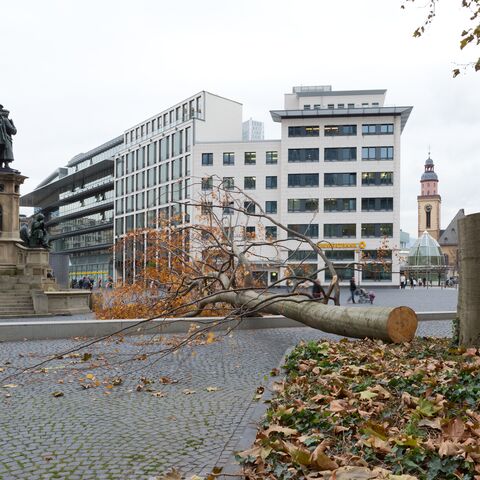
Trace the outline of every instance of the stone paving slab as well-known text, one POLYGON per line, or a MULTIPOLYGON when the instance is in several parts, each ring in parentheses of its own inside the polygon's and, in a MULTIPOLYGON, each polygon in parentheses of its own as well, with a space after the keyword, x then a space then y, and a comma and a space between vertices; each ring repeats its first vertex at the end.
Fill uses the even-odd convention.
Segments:
MULTIPOLYGON (((338 337, 305 327, 269 330, 235 331, 210 344, 183 348, 177 353, 161 358, 159 354, 142 361, 142 353, 159 351, 165 346, 157 342, 145 345, 151 337, 127 337, 122 341, 103 342, 85 349, 93 357, 85 363, 78 358, 57 359, 45 366, 49 369, 4 380, 8 374, 80 345, 82 340, 7 342, 0 345, 0 382, 0 479, 101 479, 150 479, 174 466, 186 476, 204 473, 227 461, 238 444, 257 404, 253 399, 257 386, 267 384, 270 370, 277 366, 286 350, 303 339, 338 339, 338 337), (122 385, 108 389, 103 386, 83 390, 78 377, 85 378, 89 372, 101 381, 117 376, 123 379, 122 385), (166 397, 156 397, 146 391, 136 392, 136 385, 142 384, 141 376, 156 381, 148 387, 166 393, 166 397), (160 376, 167 376, 179 382, 167 386, 159 384, 160 376), (51 393, 61 391, 64 396, 56 398, 51 393), (219 389, 210 393, 205 388, 210 386, 219 389), (5 383, 19 386, 4 388, 5 383), (196 393, 185 394, 185 389, 196 393)), ((419 335, 449 336, 452 322, 426 322, 420 325, 419 335)), ((171 342, 172 336, 164 336, 164 340, 171 342)))

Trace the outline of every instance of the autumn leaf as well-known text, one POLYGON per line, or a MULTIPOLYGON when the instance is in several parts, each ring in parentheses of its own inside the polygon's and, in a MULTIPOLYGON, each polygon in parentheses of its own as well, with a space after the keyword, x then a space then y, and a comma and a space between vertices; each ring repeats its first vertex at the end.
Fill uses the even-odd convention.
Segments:
POLYGON ((293 444, 288 442, 284 442, 285 449, 290 456, 293 462, 298 463, 296 464, 307 466, 311 465, 311 461, 310 459, 311 455, 309 450, 302 446, 297 446, 293 444))
POLYGON ((314 451, 311 454, 310 460, 311 464, 318 468, 320 470, 334 470, 338 468, 338 464, 332 460, 324 453, 322 445, 318 445, 314 451))
POLYGON ((286 436, 298 435, 298 431, 295 429, 279 426, 281 425, 273 425, 263 432, 267 437, 272 433, 281 433, 286 436))
POLYGON ((181 392, 185 395, 189 395, 194 394, 197 392, 194 390, 189 389, 185 389, 181 392))
POLYGON ((461 419, 457 417, 451 421, 442 428, 443 436, 444 438, 449 439, 458 440, 462 438, 465 432, 465 424, 461 419))
POLYGON ((174 469, 170 470, 172 471, 167 472, 167 473, 156 477, 157 480, 182 480, 182 476, 178 470, 174 469))
POLYGON ((89 372, 86 376, 87 379, 92 380, 96 377, 92 374, 90 373, 89 372))
POLYGON ((6 384, 1 387, 6 388, 15 388, 19 386, 16 384, 6 384))
POLYGON ((206 387, 206 391, 211 392, 215 392, 219 390, 219 388, 217 387, 208 386, 210 387, 206 387))
POLYGON ((370 390, 367 390, 360 392, 360 399, 363 400, 370 400, 378 396, 378 394, 370 390))
POLYGON ((215 342, 215 334, 212 332, 208 332, 206 340, 206 344, 210 344, 215 342))
POLYGON ((52 395, 56 398, 65 396, 64 395, 64 393, 60 391, 54 391, 56 392, 52 392, 52 395))

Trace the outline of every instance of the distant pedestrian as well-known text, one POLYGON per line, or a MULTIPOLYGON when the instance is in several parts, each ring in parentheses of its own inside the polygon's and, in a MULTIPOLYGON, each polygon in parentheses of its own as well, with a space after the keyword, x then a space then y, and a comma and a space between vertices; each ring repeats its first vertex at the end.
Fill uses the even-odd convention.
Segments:
POLYGON ((414 281, 413 277, 411 277, 409 278, 410 288, 413 289, 414 289, 414 281))
POLYGON ((97 283, 99 289, 103 288, 102 287, 102 278, 99 278, 98 283, 98 285, 97 283))
POLYGON ((355 304, 355 292, 357 288, 356 284, 355 279, 354 277, 351 277, 350 282, 350 297, 348 300, 349 303, 350 301, 355 304))
POLYGON ((400 277, 400 283, 401 289, 405 289, 406 283, 406 278, 404 274, 403 273, 400 277))
POLYGON ((314 299, 321 299, 323 296, 323 289, 322 289, 320 281, 317 279, 316 278, 313 282, 312 295, 314 299))
POLYGON ((376 296, 374 291, 369 291, 368 294, 369 300, 371 305, 372 303, 373 305, 373 302, 376 296))
POLYGON ((427 281, 426 277, 423 277, 422 282, 424 287, 428 286, 427 285, 427 281))
POLYGON ((82 279, 81 277, 78 282, 78 287, 79 289, 83 289, 84 281, 83 277, 82 279))

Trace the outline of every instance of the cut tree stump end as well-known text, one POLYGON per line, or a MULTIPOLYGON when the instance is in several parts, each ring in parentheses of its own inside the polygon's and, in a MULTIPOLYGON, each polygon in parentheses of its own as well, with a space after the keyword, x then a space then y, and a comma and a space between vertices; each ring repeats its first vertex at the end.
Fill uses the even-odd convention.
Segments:
POLYGON ((387 333, 390 339, 394 343, 398 343, 409 342, 413 340, 418 324, 416 312, 409 307, 401 306, 393 309, 388 316, 387 325, 387 333))

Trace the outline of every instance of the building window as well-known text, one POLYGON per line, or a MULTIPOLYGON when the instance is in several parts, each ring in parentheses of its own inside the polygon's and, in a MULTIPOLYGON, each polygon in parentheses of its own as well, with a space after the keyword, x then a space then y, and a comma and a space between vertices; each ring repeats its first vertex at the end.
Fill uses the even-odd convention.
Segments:
POLYGON ((327 107, 329 109, 334 109, 334 104, 328 104, 327 107))
POLYGON ((244 164, 247 165, 255 165, 256 163, 256 152, 245 152, 244 155, 244 164))
POLYGON ((353 211, 356 211, 356 198, 324 198, 324 211, 327 212, 353 211))
POLYGON ((213 153, 202 153, 202 165, 205 166, 209 166, 213 165, 213 153))
POLYGON ((212 190, 213 188, 213 177, 205 177, 207 178, 202 178, 201 189, 204 191, 212 190))
POLYGON ((120 214, 124 213, 124 206, 123 199, 117 199, 116 202, 115 210, 116 214, 120 214))
POLYGON ((201 214, 204 215, 208 215, 212 213, 212 202, 203 202, 201 205, 201 214))
POLYGON ((381 197, 379 198, 362 198, 362 211, 393 211, 393 197, 381 197))
POLYGON ((302 188, 319 187, 319 173, 311 173, 309 174, 288 174, 288 188, 302 188))
POLYGON ((223 177, 223 188, 226 190, 233 190, 235 185, 234 184, 234 177, 223 177))
MULTIPOLYGON (((318 224, 287 224, 287 228, 293 231, 306 236, 310 238, 318 238, 319 227, 318 224)), ((288 231, 288 238, 294 238, 294 235, 288 231)))
POLYGON ((265 236, 267 240, 276 240, 277 238, 277 227, 275 226, 266 226, 265 229, 265 236))
POLYGON ((393 160, 393 147, 388 147, 362 147, 362 160, 393 160))
POLYGON ((381 262, 382 263, 375 262, 373 263, 367 263, 362 266, 362 281, 392 281, 392 268, 391 263, 387 263, 381 262))
POLYGON ((357 125, 326 125, 325 128, 325 136, 350 136, 357 135, 357 125))
MULTIPOLYGON (((135 159, 134 152, 133 152, 127 154, 126 173, 131 173, 133 172, 135 168, 135 167, 134 157, 135 159)), ((138 153, 140 156, 140 151, 144 152, 144 149, 139 149, 138 153)))
POLYGON ((157 193, 156 189, 152 189, 147 191, 147 206, 148 208, 155 207, 157 204, 157 193))
POLYGON ((319 148, 303 148, 301 149, 288 149, 288 163, 305 162, 319 162, 319 148))
POLYGON ((347 105, 349 109, 351 108, 355 108, 355 104, 353 103, 348 103, 348 105, 347 105))
POLYGON ((288 127, 288 136, 291 137, 318 137, 319 135, 320 130, 319 126, 292 126, 288 127))
POLYGON ((159 188, 159 204, 162 205, 168 203, 169 203, 169 185, 166 185, 159 188))
POLYGON ((266 201, 265 204, 265 212, 268 214, 276 214, 277 212, 277 201, 266 201))
POLYGON ((147 165, 150 166, 155 164, 157 159, 156 158, 156 143, 152 143, 148 145, 147 152, 147 165))
POLYGON ((116 163, 116 176, 119 177, 123 176, 124 174, 124 157, 119 157, 121 158, 117 158, 116 163))
POLYGON ((137 210, 141 210, 145 208, 144 197, 144 192, 143 192, 136 194, 136 208, 137 210))
POLYGON ((378 186, 393 185, 393 172, 362 172, 362 186, 378 186))
POLYGON ((356 237, 356 224, 324 224, 324 238, 352 238, 356 237))
POLYGON ((318 260, 318 254, 312 250, 290 250, 289 253, 288 257, 288 261, 306 262, 310 262, 312 261, 317 262, 318 260))
MULTIPOLYGON (((333 266, 338 276, 341 281, 345 280, 349 280, 351 278, 355 275, 355 271, 354 267, 344 263, 334 263, 333 266)), ((331 272, 327 269, 325 272, 325 280, 328 281, 332 279, 331 272)))
POLYGON ((165 163, 165 164, 160 165, 159 170, 159 174, 160 178, 159 179, 159 183, 164 183, 168 181, 169 179, 169 163, 165 163))
POLYGON ((349 147, 345 148, 324 148, 324 161, 355 161, 357 158, 357 151, 356 147, 349 147))
POLYGON ((334 261, 352 261, 354 260, 355 252, 354 250, 331 250, 327 248, 325 251, 325 254, 328 259, 334 261))
POLYGON ((392 124, 363 124, 362 127, 362 134, 365 135, 378 135, 393 134, 394 132, 394 125, 392 124))
POLYGON ((277 164, 278 162, 278 152, 276 151, 267 151, 266 154, 266 164, 277 164))
POLYGON ((156 186, 157 182, 156 175, 157 169, 155 166, 147 171, 147 186, 150 187, 156 186))
POLYGON ((182 177, 182 158, 178 158, 172 161, 172 180, 175 180, 181 177, 182 177))
POLYGON ((277 187, 277 176, 266 176, 265 179, 265 188, 268 189, 276 189, 277 187))
POLYGON ((256 187, 256 177, 252 176, 247 176, 249 177, 244 177, 244 189, 255 189, 256 187))
POLYGON ((345 107, 346 106, 342 103, 340 104, 339 102, 338 107, 340 109, 344 109, 345 107))
POLYGON ((132 212, 134 209, 134 195, 129 195, 131 196, 127 196, 125 200, 126 202, 125 206, 126 205, 125 209, 126 213, 132 212))
POLYGON ((256 233, 255 226, 249 226, 245 227, 245 238, 248 239, 254 239, 256 235, 256 233))
POLYGON ((373 237, 377 238, 382 237, 393 237, 393 223, 362 223, 361 228, 361 236, 365 238, 366 237, 373 237))
POLYGON ((288 213, 307 212, 318 212, 319 206, 319 200, 316 198, 311 198, 307 199, 288 199, 288 213))
POLYGON ((304 106, 304 110, 310 110, 311 106, 310 104, 305 104, 304 106))
POLYGON ((255 208, 256 206, 254 202, 250 201, 246 201, 245 203, 244 201, 244 209, 247 214, 255 214, 256 208, 255 208))
POLYGON ((426 213, 426 228, 429 229, 431 228, 431 210, 427 210, 426 213))
POLYGON ((324 186, 330 186, 328 187, 339 186, 356 186, 356 173, 324 173, 324 186))
POLYGON ((235 163, 235 154, 232 152, 224 152, 223 155, 223 165, 234 165, 235 163))

